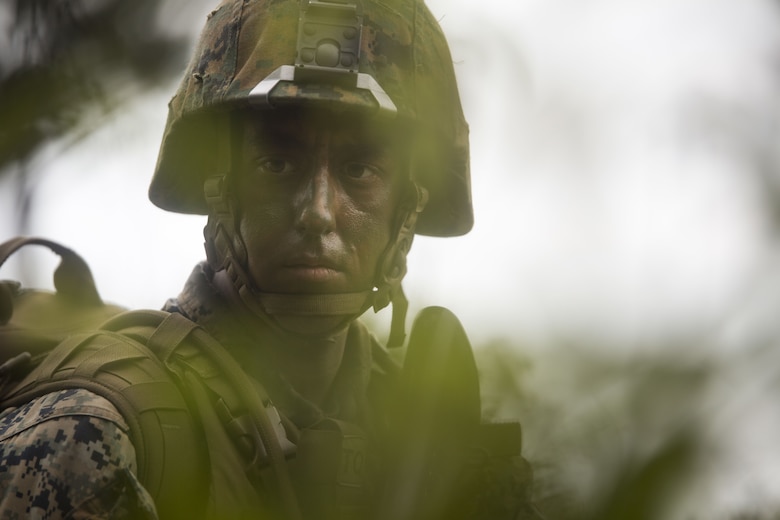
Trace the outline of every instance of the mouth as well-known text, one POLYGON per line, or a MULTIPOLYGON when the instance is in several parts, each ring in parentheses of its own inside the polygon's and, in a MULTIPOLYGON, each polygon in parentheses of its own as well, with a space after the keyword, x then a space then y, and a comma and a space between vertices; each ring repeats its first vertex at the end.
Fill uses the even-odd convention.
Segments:
POLYGON ((327 269, 337 271, 341 270, 337 262, 329 258, 316 255, 299 255, 288 259, 285 263, 285 267, 290 268, 313 269, 327 269))
POLYGON ((312 283, 321 283, 333 281, 341 276, 342 270, 338 263, 326 258, 310 256, 300 256, 287 261, 283 267, 285 271, 297 279, 301 281, 312 283))

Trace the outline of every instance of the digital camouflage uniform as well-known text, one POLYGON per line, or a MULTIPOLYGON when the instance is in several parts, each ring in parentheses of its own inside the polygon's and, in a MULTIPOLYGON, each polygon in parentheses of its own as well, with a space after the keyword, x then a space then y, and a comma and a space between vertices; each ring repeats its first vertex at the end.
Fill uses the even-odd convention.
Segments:
POLYGON ((135 450, 127 435, 127 425, 115 407, 104 398, 82 389, 71 389, 45 395, 21 407, 5 410, 0 418, 0 487, 3 493, 0 499, 0 519, 65 518, 157 518, 153 502, 135 476, 135 450))

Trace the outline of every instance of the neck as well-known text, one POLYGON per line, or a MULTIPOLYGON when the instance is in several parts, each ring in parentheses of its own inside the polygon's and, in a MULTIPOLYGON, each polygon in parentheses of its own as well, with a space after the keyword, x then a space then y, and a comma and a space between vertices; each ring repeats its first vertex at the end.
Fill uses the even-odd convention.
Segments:
POLYGON ((346 341, 346 329, 336 335, 326 338, 319 338, 302 340, 298 338, 291 340, 287 338, 283 341, 269 342, 271 346, 269 353, 274 364, 298 393, 303 397, 319 406, 323 405, 327 397, 342 363, 346 341))
POLYGON ((261 318, 250 312, 243 303, 229 277, 223 270, 214 275, 213 282, 219 293, 223 296, 244 325, 258 347, 256 351, 245 353, 245 368, 251 374, 256 363, 271 363, 301 396, 319 406, 324 403, 340 368, 346 343, 347 327, 343 327, 340 331, 318 334, 316 330, 331 330, 333 326, 327 327, 318 322, 325 320, 330 324, 332 317, 321 318, 313 317, 287 317, 276 320, 278 326, 271 326, 268 321, 275 318, 261 318), (285 330, 305 332, 305 334, 286 333, 285 330))

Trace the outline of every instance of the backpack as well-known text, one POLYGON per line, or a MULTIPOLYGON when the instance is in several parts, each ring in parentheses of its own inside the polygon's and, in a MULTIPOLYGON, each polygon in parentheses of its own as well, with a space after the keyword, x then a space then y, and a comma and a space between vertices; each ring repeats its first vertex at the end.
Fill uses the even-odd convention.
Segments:
POLYGON ((194 481, 191 475, 204 475, 203 456, 192 456, 202 450, 186 401, 160 361, 147 347, 128 336, 98 327, 110 318, 129 314, 120 307, 103 303, 86 262, 73 251, 57 243, 42 239, 19 237, 0 244, 0 266, 16 251, 27 245, 44 245, 62 258, 54 274, 55 292, 23 289, 18 282, 0 281, 0 409, 18 406, 44 394, 69 388, 84 388, 109 400, 120 412, 130 427, 129 436, 136 450, 139 478, 154 499, 161 518, 193 517, 197 511, 197 496, 203 496, 203 483, 194 481))
POLYGON ((0 268, 10 256, 23 247, 31 245, 45 246, 61 257, 61 262, 54 273, 55 293, 39 290, 23 289, 17 281, 0 280, 0 364, 27 351, 32 356, 44 354, 52 349, 71 333, 93 329, 108 318, 124 311, 121 307, 104 303, 98 293, 89 268, 84 260, 73 251, 57 243, 39 238, 18 237, 0 244, 0 268))

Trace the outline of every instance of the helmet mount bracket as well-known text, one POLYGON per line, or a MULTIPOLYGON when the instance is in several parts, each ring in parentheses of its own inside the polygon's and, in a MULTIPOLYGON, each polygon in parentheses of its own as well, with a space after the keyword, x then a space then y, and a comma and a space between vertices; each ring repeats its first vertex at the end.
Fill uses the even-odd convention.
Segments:
POLYGON ((397 114, 397 107, 372 75, 359 72, 360 54, 363 20, 358 5, 344 0, 306 0, 301 3, 295 65, 281 65, 258 83, 249 94, 249 102, 259 108, 268 108, 273 106, 271 95, 274 88, 282 81, 303 85, 330 86, 353 90, 366 90, 374 97, 380 114, 393 117, 397 114))

